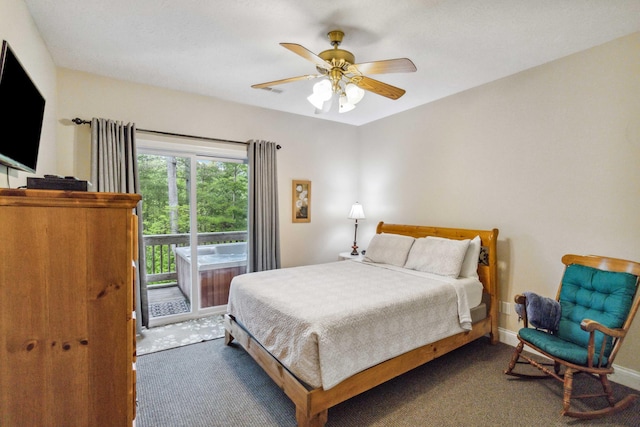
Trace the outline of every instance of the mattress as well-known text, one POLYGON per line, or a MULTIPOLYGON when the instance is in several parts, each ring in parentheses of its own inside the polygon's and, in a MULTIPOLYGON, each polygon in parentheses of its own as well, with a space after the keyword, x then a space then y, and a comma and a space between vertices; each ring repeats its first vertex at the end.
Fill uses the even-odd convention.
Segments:
POLYGON ((413 349, 470 329, 472 321, 470 307, 481 305, 482 285, 476 278, 453 279, 382 264, 347 261, 266 271, 236 276, 231 283, 228 311, 243 327, 291 372, 311 387, 329 389, 356 373, 413 349))

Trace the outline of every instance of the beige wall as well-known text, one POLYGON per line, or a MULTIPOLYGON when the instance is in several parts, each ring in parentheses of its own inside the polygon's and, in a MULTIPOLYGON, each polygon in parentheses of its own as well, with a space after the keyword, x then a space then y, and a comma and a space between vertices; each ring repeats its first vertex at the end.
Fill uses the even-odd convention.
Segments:
MULTIPOLYGON (((51 57, 32 19, 26 6, 22 0, 0 0, 0 40, 6 40, 38 88, 45 99, 45 109, 36 176, 41 176, 47 173, 55 173, 57 152, 56 151, 55 126, 57 101, 56 80, 56 69, 51 57)), ((35 175, 11 169, 6 170, 4 166, 0 164, 0 187, 4 188, 8 187, 13 188, 26 185, 26 177, 35 175)), ((2 144, 20 144, 20 130, 16 129, 17 136, 9 141, 1 141, 2 144)))
POLYGON ((217 99, 116 80, 66 69, 58 69, 58 104, 58 173, 90 179, 90 126, 76 126, 69 120, 78 117, 88 120, 94 116, 135 123, 138 128, 240 141, 259 139, 274 141, 283 146, 278 155, 279 204, 283 266, 287 266, 334 261, 340 251, 348 250, 352 241, 353 223, 346 218, 352 203, 357 200, 358 174, 357 128, 350 126, 221 101, 217 99), (292 179, 306 179, 312 181, 311 223, 291 223, 291 183, 292 179))
MULTIPOLYGON (((383 120, 357 128, 225 102, 215 99, 124 82, 63 69, 56 70, 22 0, 0 0, 0 37, 8 40, 47 100, 37 176, 52 173, 89 178, 89 128, 70 124, 72 118, 104 117, 134 123, 142 128, 239 140, 255 138, 275 141, 284 147, 279 153, 280 207, 283 264, 287 266, 332 261, 338 252, 349 249, 354 224, 346 218, 349 207, 356 199, 364 204, 368 219, 360 224, 359 242, 364 249, 378 221, 500 229, 499 253, 502 300, 511 302, 514 293, 531 290, 553 296, 562 271, 559 258, 565 253, 596 253, 640 261, 640 232, 637 216, 640 206, 640 78, 640 34, 636 34, 383 120), (290 223, 291 179, 310 179, 313 183, 312 223, 306 225, 290 223)), ((640 322, 636 322, 617 364, 640 372, 640 322)), ((519 327, 513 312, 501 315, 500 326, 510 333, 519 327)), ((10 187, 24 185, 26 174, 9 171, 10 187)), ((8 186, 2 176, 0 187, 8 186)))
MULTIPOLYGON (((499 246, 501 300, 512 302, 514 293, 530 290, 553 297, 562 273, 561 256, 567 253, 598 254, 640 261, 640 166, 640 32, 632 35, 359 128, 362 159, 360 195, 370 219, 363 228, 363 236, 371 236, 376 221, 479 228, 499 228, 499 246)), ((640 321, 636 321, 630 335, 616 363, 640 372, 640 321)), ((512 310, 509 315, 501 315, 500 326, 514 332, 520 327, 512 310)))

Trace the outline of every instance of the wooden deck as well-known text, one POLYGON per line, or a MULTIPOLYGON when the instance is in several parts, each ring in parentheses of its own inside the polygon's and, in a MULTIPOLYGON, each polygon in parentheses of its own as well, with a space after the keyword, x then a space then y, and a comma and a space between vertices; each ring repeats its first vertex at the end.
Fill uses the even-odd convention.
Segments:
POLYGON ((190 303, 176 284, 171 286, 153 287, 148 288, 147 293, 149 312, 149 317, 159 317, 165 315, 171 315, 189 312, 190 303))

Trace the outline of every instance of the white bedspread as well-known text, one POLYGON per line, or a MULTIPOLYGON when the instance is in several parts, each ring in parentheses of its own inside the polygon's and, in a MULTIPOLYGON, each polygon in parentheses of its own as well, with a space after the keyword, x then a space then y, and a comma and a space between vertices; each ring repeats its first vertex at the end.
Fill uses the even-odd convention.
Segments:
POLYGON ((274 356, 297 377, 311 386, 329 389, 354 374, 398 355, 470 328, 469 295, 481 295, 482 284, 474 279, 452 279, 385 265, 347 261, 275 270, 236 276, 232 281, 227 310, 274 356), (476 290, 469 293, 467 288, 476 290))

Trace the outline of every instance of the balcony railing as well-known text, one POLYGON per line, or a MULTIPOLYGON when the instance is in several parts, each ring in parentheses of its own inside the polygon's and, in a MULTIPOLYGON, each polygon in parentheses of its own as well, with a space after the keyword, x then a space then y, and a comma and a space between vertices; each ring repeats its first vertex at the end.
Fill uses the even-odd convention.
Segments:
MULTIPOLYGON (((143 241, 145 252, 146 264, 144 281, 149 285, 177 282, 177 278, 174 249, 178 247, 190 245, 190 237, 189 233, 179 234, 143 235, 143 241)), ((231 231, 229 232, 220 232, 198 233, 198 246, 224 243, 247 242, 247 231, 231 231)))

